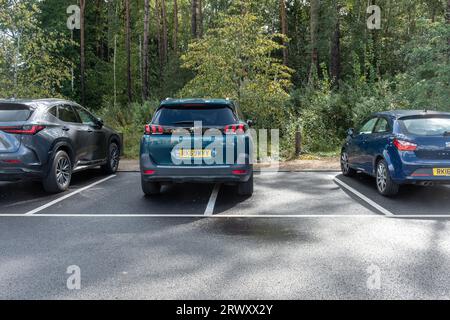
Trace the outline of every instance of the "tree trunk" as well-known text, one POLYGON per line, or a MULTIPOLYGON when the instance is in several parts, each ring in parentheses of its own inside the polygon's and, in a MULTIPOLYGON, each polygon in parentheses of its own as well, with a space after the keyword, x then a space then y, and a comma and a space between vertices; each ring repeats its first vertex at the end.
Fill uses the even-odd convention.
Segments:
POLYGON ((80 0, 80 81, 81 101, 82 105, 85 105, 85 51, 85 33, 84 35, 85 29, 85 0, 80 0))
POLYGON ((320 0, 311 0, 310 13, 310 38, 311 44, 310 42, 311 48, 311 63, 309 79, 309 83, 311 84, 313 80, 315 74, 317 74, 319 70, 318 47, 318 38, 319 20, 320 0))
POLYGON ((176 53, 177 52, 178 44, 178 30, 179 26, 178 17, 178 5, 177 0, 174 0, 174 13, 173 19, 174 19, 173 23, 174 27, 173 34, 173 49, 176 53))
POLYGON ((197 38, 197 0, 191 0, 191 30, 192 38, 197 38))
POLYGON ((203 19, 202 4, 202 0, 197 0, 196 11, 197 19, 196 17, 197 27, 197 37, 199 38, 203 37, 203 19))
MULTIPOLYGON (((286 9, 285 0, 279 0, 280 8, 280 15, 281 29, 281 33, 285 36, 287 36, 287 20, 286 9)), ((288 64, 288 55, 287 42, 283 40, 283 46, 284 44, 283 53, 283 64, 286 65, 288 64)))
POLYGON ((162 39, 163 43, 162 50, 163 55, 162 57, 163 65, 167 64, 168 54, 168 34, 167 19, 166 8, 166 4, 165 0, 161 0, 161 9, 162 29, 162 39))
POLYGON ((144 101, 148 100, 149 94, 149 51, 149 19, 150 7, 149 0, 144 0, 144 33, 143 38, 144 36, 143 43, 143 78, 142 95, 144 101))
MULTIPOLYGON (((450 0, 447 1, 446 19, 447 24, 449 24, 450 26, 450 0)), ((448 40, 449 52, 450 50, 450 38, 449 36, 448 40)))
POLYGON ((126 40, 126 46, 127 68, 127 91, 128 103, 132 103, 132 86, 131 65, 131 25, 130 18, 131 20, 130 13, 130 0, 125 0, 125 12, 126 24, 125 28, 126 40))
POLYGON ((341 60, 340 39, 341 35, 340 34, 340 20, 339 15, 340 7, 336 4, 336 0, 334 1, 336 12, 336 16, 335 27, 331 47, 331 53, 330 70, 331 80, 335 86, 338 86, 340 78, 341 66, 341 60))
POLYGON ((158 46, 159 67, 159 78, 162 79, 163 69, 163 44, 161 22, 161 15, 160 0, 156 0, 155 3, 155 11, 156 27, 158 46))

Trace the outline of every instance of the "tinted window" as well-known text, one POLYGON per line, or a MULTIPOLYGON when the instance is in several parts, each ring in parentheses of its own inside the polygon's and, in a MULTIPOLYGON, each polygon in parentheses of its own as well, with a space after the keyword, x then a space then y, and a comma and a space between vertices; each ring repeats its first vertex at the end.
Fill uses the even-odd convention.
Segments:
POLYGON ((81 120, 83 124, 94 126, 96 123, 95 119, 90 113, 85 110, 81 108, 77 107, 76 109, 81 120))
POLYGON ((48 110, 49 113, 54 116, 57 117, 57 107, 55 106, 48 110))
POLYGON ((376 122, 379 119, 377 118, 373 118, 369 120, 361 127, 361 128, 359 132, 361 134, 368 134, 372 133, 373 130, 376 122))
POLYGON ((383 118, 379 118, 379 119, 375 127, 374 132, 375 133, 382 133, 390 131, 389 124, 387 120, 383 118))
POLYGON ((434 117, 426 118, 420 117, 422 118, 415 118, 405 119, 400 121, 405 132, 411 134, 421 136, 443 135, 446 133, 450 133, 450 117, 434 117))
POLYGON ((7 122, 24 121, 28 120, 32 112, 28 106, 16 104, 0 104, 0 122, 7 122))
POLYGON ((58 107, 58 118, 63 121, 66 122, 78 123, 80 122, 76 114, 71 106, 67 105, 63 105, 58 107))
POLYGON ((172 126, 190 126, 195 121, 201 121, 203 126, 224 126, 230 124, 236 123, 237 119, 230 108, 219 106, 215 107, 207 106, 202 106, 198 107, 188 107, 164 108, 159 110, 155 115, 153 123, 161 125, 172 126))

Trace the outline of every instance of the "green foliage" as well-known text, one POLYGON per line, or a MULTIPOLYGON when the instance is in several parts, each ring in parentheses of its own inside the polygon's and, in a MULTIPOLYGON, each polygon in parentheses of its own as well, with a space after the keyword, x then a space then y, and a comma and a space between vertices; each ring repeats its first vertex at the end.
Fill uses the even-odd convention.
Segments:
POLYGON ((182 57, 183 67, 192 70, 195 74, 194 78, 188 82, 178 95, 182 97, 228 97, 238 102, 247 116, 255 120, 259 127, 272 127, 283 114, 283 108, 289 97, 288 91, 291 86, 290 78, 292 70, 282 65, 278 59, 273 57, 272 53, 283 47, 274 41, 274 37, 282 37, 281 35, 268 33, 259 17, 249 11, 242 12, 233 5, 230 10, 235 13, 227 15, 221 15, 216 28, 211 28, 202 39, 193 42, 189 45, 189 49, 182 57))

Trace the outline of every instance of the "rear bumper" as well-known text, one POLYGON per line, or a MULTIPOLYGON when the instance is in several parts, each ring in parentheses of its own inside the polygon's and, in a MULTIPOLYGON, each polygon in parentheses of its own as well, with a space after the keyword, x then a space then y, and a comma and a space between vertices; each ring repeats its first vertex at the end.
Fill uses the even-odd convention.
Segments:
POLYGON ((421 160, 406 154, 401 155, 397 153, 390 158, 390 164, 389 166, 392 178, 396 183, 403 184, 450 184, 450 176, 433 176, 433 168, 450 168, 450 159, 437 161, 427 160, 421 160))
POLYGON ((43 177, 43 173, 40 169, 32 168, 17 167, 11 168, 4 168, 0 162, 0 181, 13 181, 33 179, 40 179, 43 177))
POLYGON ((183 183, 188 182, 211 183, 216 183, 220 182, 225 183, 239 183, 248 181, 253 173, 253 167, 250 165, 237 165, 233 166, 207 166, 209 167, 201 166, 196 167, 176 166, 155 166, 150 168, 146 167, 146 168, 141 167, 141 175, 144 181, 155 182, 164 182, 183 183), (234 170, 246 171, 242 174, 233 174, 234 170), (153 174, 145 174, 145 170, 154 170, 153 174))

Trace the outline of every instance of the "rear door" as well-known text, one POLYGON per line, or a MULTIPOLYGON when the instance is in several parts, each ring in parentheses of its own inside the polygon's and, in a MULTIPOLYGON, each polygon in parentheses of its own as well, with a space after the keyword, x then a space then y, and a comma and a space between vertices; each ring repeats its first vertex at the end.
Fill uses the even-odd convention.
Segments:
POLYGON ((18 127, 22 127, 32 115, 33 111, 29 106, 23 104, 9 103, 0 103, 0 153, 12 153, 16 152, 19 148, 21 144, 23 136, 18 134, 9 133, 2 130, 3 129, 18 127))
POLYGON ((63 122, 60 129, 65 132, 63 134, 69 138, 71 142, 75 152, 75 165, 81 165, 92 160, 93 149, 92 145, 94 142, 92 138, 91 132, 89 132, 89 127, 83 124, 79 118, 77 114, 71 105, 65 104, 58 106, 58 118, 63 122))
POLYGON ((390 120, 386 117, 379 117, 378 121, 377 121, 372 134, 367 136, 367 148, 365 153, 363 163, 364 161, 363 167, 367 168, 368 172, 374 172, 374 167, 375 157, 378 155, 382 155, 385 148, 388 145, 390 136, 392 132, 392 126, 390 120))
POLYGON ((223 105, 213 105, 206 104, 202 105, 184 105, 164 106, 157 111, 150 126, 151 134, 145 136, 150 157, 155 164, 160 165, 171 165, 183 163, 189 165, 214 165, 226 163, 226 152, 227 148, 235 148, 237 137, 233 136, 226 137, 223 133, 224 129, 227 125, 237 125, 238 121, 238 117, 229 106, 223 105), (219 161, 212 162, 213 158, 219 161))

